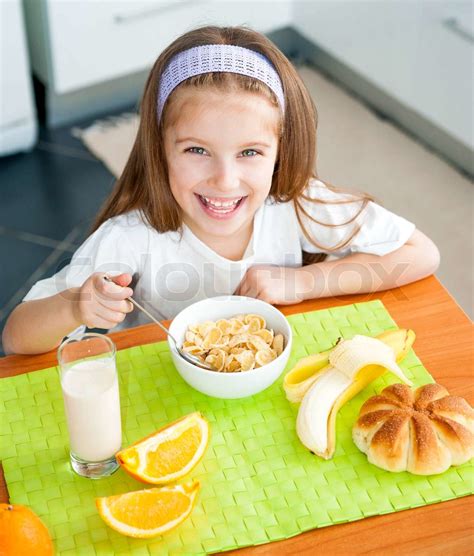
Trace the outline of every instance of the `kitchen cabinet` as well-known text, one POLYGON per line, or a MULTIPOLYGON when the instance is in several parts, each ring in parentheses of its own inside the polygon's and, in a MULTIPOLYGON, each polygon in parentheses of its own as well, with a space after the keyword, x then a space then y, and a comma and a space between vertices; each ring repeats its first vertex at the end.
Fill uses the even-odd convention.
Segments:
POLYGON ((113 1, 27 0, 27 5, 37 4, 35 8, 43 21, 43 28, 35 41, 39 48, 32 51, 32 57, 35 69, 39 69, 41 76, 60 95, 101 82, 149 68, 162 50, 179 35, 195 27, 211 23, 223 25, 247 24, 263 32, 288 25, 290 21, 291 7, 290 2, 274 2, 271 11, 267 9, 269 2, 217 2, 197 0, 189 1, 113 1))
POLYGON ((368 101, 468 171, 474 173, 472 152, 473 146, 473 55, 474 51, 473 22, 473 3, 464 1, 434 1, 414 0, 401 2, 389 0, 353 1, 297 1, 294 7, 293 26, 302 37, 321 50, 312 54, 316 63, 368 101))
POLYGON ((23 18, 21 0, 11 0, 0 3, 0 127, 0 156, 28 150, 34 145, 37 137, 37 122, 34 104, 23 18))

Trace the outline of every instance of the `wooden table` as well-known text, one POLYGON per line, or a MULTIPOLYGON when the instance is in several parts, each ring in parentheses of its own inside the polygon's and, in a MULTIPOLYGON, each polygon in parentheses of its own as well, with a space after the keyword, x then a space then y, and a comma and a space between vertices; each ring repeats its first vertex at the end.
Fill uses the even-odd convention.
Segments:
MULTIPOLYGON (((229 552, 225 554, 253 555, 284 554, 344 554, 403 554, 458 555, 474 553, 474 508, 473 497, 466 497, 418 508, 310 531, 287 540, 229 552)), ((473 358, 473 325, 469 319, 435 277, 430 277, 410 285, 376 294, 372 294, 306 301, 297 305, 278 307, 284 314, 304 312, 380 298, 400 328, 412 328, 418 334, 414 348, 430 374, 453 394, 465 397, 472 405, 474 401, 473 358)), ((0 359, 0 378, 38 370, 56 365, 55 351, 36 356, 11 356, 0 359)), ((155 324, 109 334, 120 349, 163 340, 164 335, 155 324)), ((0 468, 0 502, 8 502, 8 492, 0 468)))

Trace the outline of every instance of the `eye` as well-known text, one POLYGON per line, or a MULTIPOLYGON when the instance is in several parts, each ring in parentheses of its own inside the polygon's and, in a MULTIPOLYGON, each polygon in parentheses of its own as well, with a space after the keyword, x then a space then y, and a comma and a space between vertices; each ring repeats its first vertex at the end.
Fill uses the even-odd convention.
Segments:
POLYGON ((247 149, 243 151, 242 152, 243 156, 246 157, 251 157, 255 156, 259 154, 258 152, 252 149, 247 149), (250 153, 251 154, 246 154, 246 153, 250 153))
POLYGON ((187 149, 186 148, 185 152, 190 152, 195 154, 199 154, 201 155, 206 153, 205 149, 201 147, 191 147, 187 149))

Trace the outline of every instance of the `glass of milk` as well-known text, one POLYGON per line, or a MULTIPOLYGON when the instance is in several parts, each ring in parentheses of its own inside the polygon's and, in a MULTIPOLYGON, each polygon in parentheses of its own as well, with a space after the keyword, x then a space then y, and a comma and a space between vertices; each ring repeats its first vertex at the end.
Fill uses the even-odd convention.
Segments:
POLYGON ((100 478, 111 474, 119 467, 114 455, 121 449, 122 436, 119 391, 115 357, 116 351, 114 343, 105 335, 93 333, 87 333, 66 339, 58 349, 58 358, 60 369, 60 377, 70 442, 70 460, 72 468, 79 475, 91 478, 100 478))

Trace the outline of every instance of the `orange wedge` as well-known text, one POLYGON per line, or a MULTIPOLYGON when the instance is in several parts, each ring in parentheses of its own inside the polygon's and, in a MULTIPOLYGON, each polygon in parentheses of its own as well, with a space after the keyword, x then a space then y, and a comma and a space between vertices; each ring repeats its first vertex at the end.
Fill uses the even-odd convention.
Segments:
POLYGON ((199 482, 195 481, 186 485, 178 485, 147 489, 113 496, 96 498, 96 503, 100 516, 109 526, 123 535, 139 538, 150 538, 167 532, 179 525, 189 516, 196 502, 196 497, 200 487, 199 482))
POLYGON ((195 467, 202 457, 208 444, 209 438, 209 425, 206 419, 198 412, 194 412, 171 423, 117 453, 116 457, 122 468, 136 479, 147 483, 159 485, 175 481, 187 474, 195 467))

